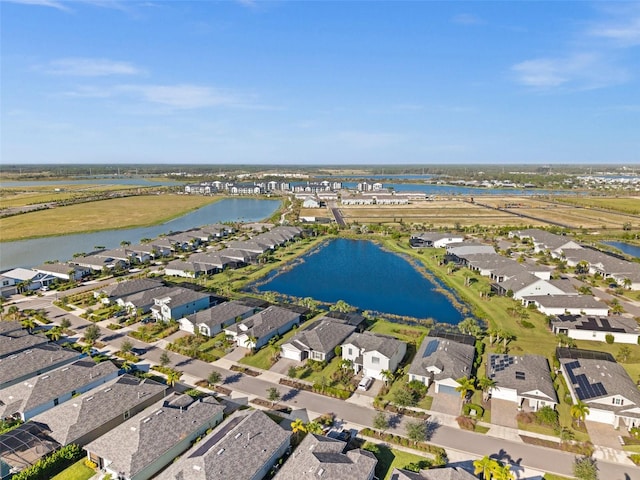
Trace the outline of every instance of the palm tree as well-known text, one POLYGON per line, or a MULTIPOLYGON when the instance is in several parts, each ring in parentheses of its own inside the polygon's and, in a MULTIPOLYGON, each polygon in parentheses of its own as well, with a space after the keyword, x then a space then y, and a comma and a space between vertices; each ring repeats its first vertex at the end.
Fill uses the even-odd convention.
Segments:
POLYGON ((128 361, 124 361, 121 367, 122 370, 127 373, 134 369, 134 364, 131 362, 127 360, 128 361))
POLYGON ((495 468, 493 472, 493 480, 514 480, 515 478, 514 474, 511 470, 511 465, 507 464, 501 464, 497 462, 499 464, 495 468))
POLYGON ((629 278, 625 278, 623 281, 623 284, 624 288, 629 289, 631 289, 633 281, 629 278))
POLYGON ((499 466, 498 462, 488 456, 484 456, 483 458, 473 461, 474 471, 474 475, 482 474, 483 480, 490 480, 494 472, 499 466))
POLYGON ((62 334, 61 329, 60 327, 52 327, 46 334, 49 338, 52 341, 56 342, 60 339, 62 334))
POLYGON ((460 394, 462 399, 465 401, 469 393, 475 391, 475 384, 473 379, 465 377, 462 377, 456 380, 459 386, 455 388, 460 394))
POLYGON ((174 387, 177 382, 178 382, 182 375, 182 373, 178 371, 174 370, 170 370, 166 375, 166 384, 172 387, 174 387))
POLYGON ((307 432, 307 429, 304 423, 301 419, 297 418, 295 421, 291 422, 291 426, 293 434, 297 437, 301 434, 307 432))
POLYGON ((572 405, 570 411, 571 417, 577 420, 579 426, 585 419, 588 414, 589 414, 590 410, 587 404, 579 400, 576 404, 572 405))
POLYGON ((489 397, 489 390, 494 387, 495 387, 496 383, 496 381, 488 377, 481 377, 478 381, 478 385, 482 391, 483 393, 483 400, 484 402, 488 401, 489 397))
POLYGON ((28 331, 30 333, 35 329, 36 325, 34 319, 30 316, 22 320, 21 323, 22 327, 28 331))
POLYGON ((255 350, 258 338, 256 336, 252 335, 248 335, 244 342, 246 347, 252 350, 252 351, 255 350))
POLYGON ((340 368, 343 369, 352 369, 353 367, 353 361, 348 359, 342 359, 339 364, 340 368))
POLYGON ((319 422, 315 421, 311 421, 306 424, 306 431, 310 433, 315 434, 321 435, 323 432, 323 428, 321 424, 319 422))
POLYGON ((394 376, 393 372, 387 369, 383 370, 380 373, 383 378, 385 385, 387 385, 393 380, 394 376))

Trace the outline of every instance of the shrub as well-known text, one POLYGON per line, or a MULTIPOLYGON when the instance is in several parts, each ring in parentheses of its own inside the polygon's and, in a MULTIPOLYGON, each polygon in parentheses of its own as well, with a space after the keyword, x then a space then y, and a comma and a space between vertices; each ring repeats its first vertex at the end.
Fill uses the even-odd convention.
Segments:
POLYGON ((473 419, 469 417, 463 416, 457 416, 456 420, 461 429, 472 431, 474 430, 476 425, 476 421, 473 419))
POLYGON ((615 339, 614 335, 610 334, 606 334, 605 339, 606 343, 609 344, 613 344, 615 339))
POLYGON ((535 325, 532 323, 526 320, 522 320, 521 322, 521 326, 524 328, 531 329, 535 328, 535 325))
POLYGON ((91 469, 95 469, 97 468, 97 464, 88 459, 86 459, 85 458, 84 465, 91 469))
POLYGON ((548 425, 553 427, 558 425, 558 412, 549 406, 545 406, 538 410, 535 415, 537 420, 539 423, 548 425))
POLYGON ((13 480, 46 480, 51 478, 77 461, 83 456, 83 452, 80 447, 74 444, 70 444, 54 452, 50 455, 39 460, 32 466, 28 467, 12 477, 13 480))
POLYGON ((635 464, 640 466, 640 454, 633 454, 629 456, 630 460, 635 464))
POLYGON ((464 405, 463 406, 463 414, 466 415, 471 415, 470 410, 475 410, 476 412, 476 416, 481 418, 484 414, 484 409, 482 406, 475 404, 469 403, 464 405))

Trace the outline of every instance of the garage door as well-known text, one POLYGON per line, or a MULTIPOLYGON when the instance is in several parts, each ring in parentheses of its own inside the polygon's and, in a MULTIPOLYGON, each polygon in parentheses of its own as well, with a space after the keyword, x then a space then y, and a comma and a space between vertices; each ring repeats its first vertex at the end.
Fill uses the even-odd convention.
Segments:
POLYGON ((461 394, 455 390, 455 387, 439 384, 437 386, 437 393, 441 393, 454 395, 458 396, 461 394))
POLYGON ((299 350, 293 349, 289 349, 283 346, 281 350, 281 354, 283 358, 300 361, 301 359, 301 353, 299 350))

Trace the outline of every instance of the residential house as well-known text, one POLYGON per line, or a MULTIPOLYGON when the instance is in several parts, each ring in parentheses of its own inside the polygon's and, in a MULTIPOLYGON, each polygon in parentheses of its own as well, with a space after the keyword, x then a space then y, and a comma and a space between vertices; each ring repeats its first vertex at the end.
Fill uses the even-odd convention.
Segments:
POLYGON ((74 261, 80 266, 89 268, 93 271, 114 270, 122 270, 129 267, 129 262, 124 260, 107 256, 99 255, 95 255, 80 256, 75 258, 74 261))
POLYGON ((124 297, 140 292, 160 287, 164 285, 161 281, 157 280, 143 278, 139 279, 136 279, 113 283, 102 288, 93 291, 94 298, 99 298, 103 304, 107 304, 114 302, 118 299, 124 297))
POLYGON ((372 377, 383 380, 384 378, 381 372, 387 370, 391 372, 395 371, 402 360, 406 352, 406 343, 398 340, 390 336, 374 334, 366 331, 361 333, 354 333, 349 336, 341 346, 342 354, 342 358, 351 361, 356 374, 362 371, 363 375, 372 377))
POLYGON ((517 237, 521 239, 530 239, 533 244, 535 253, 545 252, 549 253, 555 258, 560 258, 563 256, 562 252, 566 250, 573 250, 582 249, 582 246, 567 236, 554 234, 541 229, 526 229, 513 231, 508 234, 510 238, 517 237))
POLYGON ((320 208, 321 204, 320 200, 316 197, 310 196, 306 196, 306 197, 303 202, 302 207, 305 208, 320 208))
POLYGON ((146 480, 151 478, 168 465, 179 455, 188 449, 196 438, 222 421, 224 408, 212 397, 195 399, 187 395, 174 392, 162 400, 144 410, 85 446, 89 460, 97 464, 99 468, 117 478, 125 480, 146 480))
POLYGON ((343 193, 341 197, 341 205, 372 205, 375 203, 375 199, 373 197, 369 197, 359 194, 358 195, 352 194, 347 194, 343 193))
POLYGON ((235 340, 238 346, 256 350, 267 344, 270 339, 278 335, 282 335, 300 323, 300 314, 292 311, 288 309, 276 306, 271 306, 257 313, 238 323, 226 327, 224 331, 235 340))
POLYGON ((361 314, 357 312, 341 312, 334 310, 326 313, 326 317, 342 320, 348 324, 354 326, 357 332, 363 332, 366 328, 367 321, 365 317, 361 314))
POLYGON ((160 296, 154 297, 154 305, 151 309, 152 316, 157 320, 166 322, 172 320, 176 320, 211 306, 211 295, 202 293, 187 288, 177 287, 169 292, 160 296))
POLYGON ((309 480, 326 479, 373 480, 377 459, 371 452, 361 449, 350 450, 344 453, 346 442, 320 435, 309 433, 286 461, 274 478, 274 480, 309 480))
POLYGON ((562 315, 567 314, 574 315, 607 316, 609 312, 609 306, 603 302, 595 299, 592 295, 535 295, 533 296, 527 296, 523 297, 523 301, 528 305, 534 304, 541 313, 548 315, 562 315))
POLYGON ((75 444, 83 446, 116 427, 145 408, 163 398, 168 387, 149 379, 140 379, 131 375, 125 374, 68 401, 35 416, 30 420, 44 426, 50 431, 49 435, 61 445, 75 444))
POLYGON ((156 480, 228 480, 232 479, 255 480, 263 480, 277 461, 289 450, 291 433, 281 427, 264 413, 258 410, 236 412, 195 445, 178 460, 158 476, 156 480))
POLYGON ((80 359, 84 355, 74 350, 64 348, 56 344, 41 344, 28 349, 13 353, 0 359, 0 390, 25 381, 33 377, 67 365, 80 359))
POLYGON ((170 262, 165 266, 164 273, 168 276, 177 276, 187 278, 196 278, 217 273, 218 271, 217 267, 208 263, 197 262, 192 260, 184 260, 178 259, 170 262))
POLYGON ((175 289, 172 287, 159 286, 159 287, 142 291, 118 298, 115 303, 131 313, 148 314, 155 304, 155 299, 171 293, 175 289))
POLYGON ((464 258, 469 255, 478 254, 496 254, 495 250, 493 246, 484 244, 477 242, 461 242, 459 243, 450 243, 446 245, 446 259, 455 263, 461 264, 465 264, 464 258))
POLYGON ((492 288, 500 295, 511 295, 515 299, 523 301, 525 297, 551 295, 568 295, 570 294, 579 295, 570 284, 558 283, 552 280, 543 280, 531 273, 525 271, 501 282, 492 284, 492 288), (573 292, 567 291, 567 287, 573 289, 573 292))
POLYGON ((328 361, 333 358, 336 347, 342 344, 345 339, 356 330, 356 327, 341 320, 327 317, 323 317, 304 330, 301 330, 288 341, 281 346, 282 357, 294 360, 301 361, 308 359, 319 361, 328 361))
POLYGON ((577 340, 587 340, 605 342, 608 335, 614 336, 614 343, 623 343, 637 345, 640 337, 640 328, 635 320, 624 317, 616 316, 570 315, 558 315, 551 320, 551 329, 554 334, 565 334, 570 338, 577 340))
POLYGON ((79 281, 91 274, 91 269, 67 262, 57 262, 55 263, 47 263, 34 268, 38 272, 56 277, 57 278, 64 281, 79 281))
POLYGON ((442 233, 438 232, 424 232, 413 234, 410 239, 410 245, 414 248, 443 248, 452 243, 460 243, 464 241, 464 235, 460 234, 453 234, 449 232, 442 233))
POLYGON ((401 469, 394 468, 391 475, 390 480, 477 480, 477 477, 466 471, 460 467, 443 467, 445 468, 440 468, 424 470, 417 472, 401 469))
POLYGON ((573 402, 581 401, 588 406, 589 412, 586 416, 586 420, 596 422, 609 424, 615 428, 629 429, 640 426, 640 392, 635 383, 621 365, 608 353, 578 349, 556 348, 556 354, 573 402))
POLYGON ((58 278, 51 274, 23 268, 16 268, 0 274, 0 291, 3 296, 8 296, 25 291, 32 291, 37 290, 43 287, 47 287, 56 281, 58 278))
POLYGON ((457 381, 461 378, 467 378, 471 377, 475 353, 475 338, 468 335, 442 333, 434 330, 430 336, 424 338, 409 368, 409 381, 416 380, 428 386, 435 382, 435 393, 443 393, 455 395, 459 395, 456 389, 460 385, 457 381))
POLYGON ((0 436, 0 480, 11 480, 15 474, 32 465, 41 458, 60 448, 59 444, 49 437, 50 432, 45 428, 33 422, 27 422, 4 431, 0 436))
POLYGON ((102 362, 97 364, 91 360, 82 359, 63 367, 29 379, 0 390, 0 418, 19 416, 24 422, 32 417, 70 399, 75 395, 92 389, 117 377, 119 369, 109 361, 102 362))
POLYGON ((554 387, 548 362, 545 357, 538 355, 515 356, 504 354, 490 354, 487 366, 487 377, 495 381, 496 385, 489 390, 491 397, 513 402, 521 409, 536 411, 545 406, 555 408, 558 403, 557 395, 554 387))
POLYGON ((184 330, 193 333, 197 332, 208 337, 212 337, 218 334, 225 328, 247 318, 255 313, 255 309, 245 305, 237 301, 230 301, 221 303, 212 307, 184 317, 179 320, 181 330, 184 330))
POLYGON ((45 335, 39 333, 31 334, 23 328, 19 321, 4 321, 0 323, 0 359, 10 356, 39 345, 47 344, 49 341, 45 335))

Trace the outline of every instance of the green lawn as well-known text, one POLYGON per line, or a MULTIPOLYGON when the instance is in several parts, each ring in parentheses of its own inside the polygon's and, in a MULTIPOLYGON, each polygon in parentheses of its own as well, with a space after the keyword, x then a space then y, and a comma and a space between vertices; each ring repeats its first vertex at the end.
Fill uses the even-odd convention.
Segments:
POLYGON ((375 333, 392 336, 404 342, 414 342, 418 347, 422 340, 427 334, 429 330, 427 327, 419 326, 414 326, 397 323, 381 319, 378 319, 369 330, 375 333))
POLYGON ((96 472, 92 469, 86 466, 84 463, 86 459, 83 458, 57 475, 52 478, 52 480, 87 480, 94 476, 96 472))
POLYGON ((566 477, 548 473, 547 472, 544 476, 544 480, 573 480, 572 478, 566 477))
POLYGON ((364 444, 364 449, 372 448, 372 451, 378 460, 378 463, 375 470, 378 478, 390 479, 394 468, 403 468, 412 463, 416 463, 430 459, 418 455, 395 449, 391 449, 384 445, 380 444, 373 444, 369 442, 364 444))

